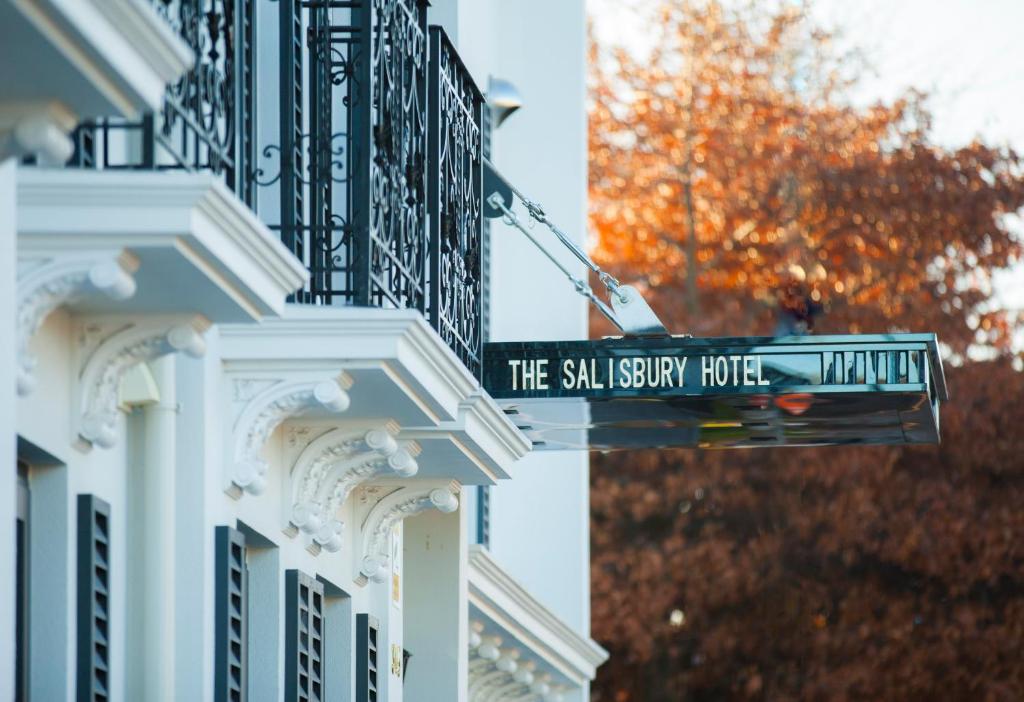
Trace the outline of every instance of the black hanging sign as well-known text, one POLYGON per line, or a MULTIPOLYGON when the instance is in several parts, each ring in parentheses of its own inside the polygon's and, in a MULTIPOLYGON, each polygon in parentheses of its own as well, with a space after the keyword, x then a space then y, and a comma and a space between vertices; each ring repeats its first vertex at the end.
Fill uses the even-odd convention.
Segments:
POLYGON ((483 384, 539 447, 600 449, 657 446, 734 447, 778 445, 937 443, 939 402, 947 397, 935 336, 928 333, 816 337, 695 339, 686 337, 620 338, 587 341, 494 343, 485 345, 483 384))

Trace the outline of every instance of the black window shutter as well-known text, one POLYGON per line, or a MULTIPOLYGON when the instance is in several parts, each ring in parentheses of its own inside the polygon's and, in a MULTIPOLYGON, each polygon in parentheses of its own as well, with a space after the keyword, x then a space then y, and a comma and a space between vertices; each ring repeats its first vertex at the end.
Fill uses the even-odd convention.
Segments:
POLYGON ((323 611, 324 589, 323 583, 297 570, 286 570, 286 611, 285 634, 286 639, 285 682, 285 702, 321 702, 324 696, 323 683, 323 660, 324 642, 323 611))
POLYGON ((377 619, 368 614, 356 614, 356 702, 378 702, 379 624, 377 619))
POLYGON ((226 526, 218 526, 215 531, 215 676, 214 699, 218 702, 243 702, 246 698, 247 652, 246 648, 248 595, 245 559, 245 537, 241 532, 226 526))
POLYGON ((109 625, 110 543, 110 507, 106 502, 92 495, 78 495, 77 642, 77 698, 79 702, 101 702, 109 699, 109 625))

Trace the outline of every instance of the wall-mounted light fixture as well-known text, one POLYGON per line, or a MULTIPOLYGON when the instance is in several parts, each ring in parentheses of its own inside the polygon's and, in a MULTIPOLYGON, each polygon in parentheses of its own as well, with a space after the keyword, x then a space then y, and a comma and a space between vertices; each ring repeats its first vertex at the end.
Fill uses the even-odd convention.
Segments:
POLYGON ((514 84, 506 80, 489 76, 486 98, 495 128, 499 127, 503 122, 523 105, 522 95, 514 84))

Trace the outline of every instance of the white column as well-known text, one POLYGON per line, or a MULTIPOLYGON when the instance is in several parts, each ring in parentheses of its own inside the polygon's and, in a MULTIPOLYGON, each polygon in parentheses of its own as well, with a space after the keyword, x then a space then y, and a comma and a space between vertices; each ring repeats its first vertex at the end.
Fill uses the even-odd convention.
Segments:
POLYGON ((404 699, 408 702, 432 702, 441 699, 452 702, 468 702, 468 660, 467 525, 461 509, 447 515, 434 509, 404 521, 404 624, 405 646, 412 654, 406 677, 404 699))
POLYGON ((16 482, 16 431, 15 412, 16 398, 14 386, 15 295, 16 227, 15 211, 16 199, 16 167, 14 159, 0 160, 0 341, 0 440, 0 572, 6 575, 0 579, 0 699, 14 699, 15 620, 15 532, 17 487, 16 482))
POLYGON ((175 685, 175 595, 173 586, 175 579, 175 530, 176 424, 177 414, 174 354, 154 360, 150 365, 160 393, 160 400, 144 408, 144 439, 141 494, 141 525, 143 530, 140 577, 134 580, 142 589, 140 614, 142 618, 142 651, 137 654, 129 650, 129 656, 140 655, 142 660, 129 661, 129 665, 141 665, 142 673, 138 699, 173 702, 177 699, 175 685))
MULTIPOLYGON (((175 672, 175 690, 179 699, 195 702, 210 702, 213 693, 214 609, 214 525, 235 525, 229 520, 216 521, 211 515, 209 496, 219 494, 222 479, 219 462, 222 450, 218 413, 220 365, 215 328, 205 335, 208 346, 207 355, 198 359, 179 354, 175 360, 177 382, 175 399, 180 409, 177 417, 174 506, 176 513, 174 538, 178 562, 184 566, 176 569, 175 596, 175 616, 182 624, 176 631, 175 672)), ((250 689, 249 701, 263 700, 250 689)), ((254 588, 250 582, 250 598, 254 588)))

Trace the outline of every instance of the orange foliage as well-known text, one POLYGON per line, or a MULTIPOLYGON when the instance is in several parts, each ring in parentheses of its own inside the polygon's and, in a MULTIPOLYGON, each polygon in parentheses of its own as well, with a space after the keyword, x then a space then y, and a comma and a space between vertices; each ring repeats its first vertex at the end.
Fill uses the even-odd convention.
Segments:
POLYGON ((778 291, 796 283, 829 308, 827 329, 869 332, 893 329, 934 330, 958 353, 977 341, 1002 347, 1008 343, 1006 317, 997 313, 982 327, 980 317, 990 296, 990 272, 1020 256, 1021 244, 1008 233, 1003 217, 1024 205, 1021 163, 1015 153, 978 143, 950 152, 928 143, 929 116, 919 95, 859 110, 844 101, 849 61, 828 54, 829 36, 814 29, 800 12, 727 11, 716 3, 665 2, 650 58, 640 61, 625 53, 593 45, 590 128, 590 220, 596 238, 595 259, 626 279, 650 286, 653 306, 680 332, 745 334, 770 332, 778 291))
MULTIPOLYGON (((920 94, 859 110, 846 102, 853 59, 830 53, 829 39, 799 11, 664 1, 647 60, 597 45, 592 48, 590 197, 596 259, 624 281, 648 286, 648 299, 673 331, 707 335, 770 334, 781 308, 806 314, 810 304, 825 306, 814 332, 936 331, 962 365, 947 368, 953 401, 944 408, 941 447, 902 447, 611 453, 591 464, 593 632, 613 655, 599 673, 594 700, 845 699, 1024 699, 1024 426, 1024 375, 1013 368, 1010 339, 1019 322, 991 303, 991 274, 1020 256, 1021 244, 1008 229, 1007 216, 1024 207, 1024 168, 1015 153, 978 142, 952 152, 929 142, 929 113, 920 94), (998 358, 989 363, 966 360, 970 345, 986 345, 998 358)), ((602 319, 594 318, 595 333, 610 332, 602 319)))

